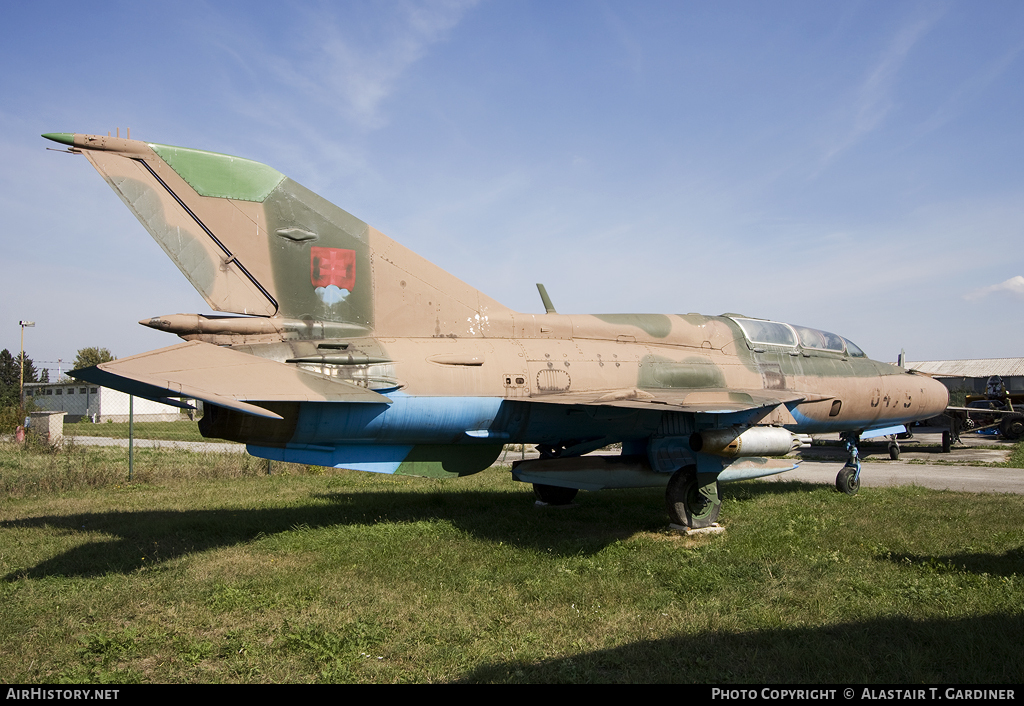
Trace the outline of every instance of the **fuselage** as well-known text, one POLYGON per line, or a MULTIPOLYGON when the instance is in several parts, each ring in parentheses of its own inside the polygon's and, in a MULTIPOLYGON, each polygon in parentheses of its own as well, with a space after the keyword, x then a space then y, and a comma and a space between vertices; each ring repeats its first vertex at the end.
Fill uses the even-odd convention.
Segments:
MULTIPOLYGON (((375 389, 392 399, 392 404, 298 403, 274 407, 285 421, 245 419, 245 424, 207 424, 206 433, 249 443, 277 445, 553 443, 599 438, 609 443, 642 440, 670 430, 672 435, 690 434, 711 418, 653 404, 645 408, 564 402, 565 396, 616 391, 686 391, 695 396, 752 390, 790 400, 756 421, 801 433, 853 431, 911 422, 940 414, 947 404, 946 387, 931 379, 868 358, 845 339, 814 338, 815 330, 789 326, 793 340, 756 341, 744 327, 785 324, 730 316, 674 315, 623 315, 581 316, 517 314, 513 322, 486 321, 476 337, 377 337, 323 340, 293 340, 270 344, 240 345, 235 349, 282 362, 290 361, 309 370, 375 389)), ((742 417, 725 417, 726 423, 743 423, 742 417)))

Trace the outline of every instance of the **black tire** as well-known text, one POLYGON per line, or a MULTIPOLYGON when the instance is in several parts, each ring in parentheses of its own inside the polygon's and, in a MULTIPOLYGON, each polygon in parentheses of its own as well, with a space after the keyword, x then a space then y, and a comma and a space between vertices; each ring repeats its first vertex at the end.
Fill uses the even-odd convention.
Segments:
POLYGON ((950 453, 952 444, 952 435, 950 431, 942 431, 942 453, 950 453))
POLYGON ((838 491, 850 495, 855 495, 859 491, 860 481, 856 477, 856 469, 849 466, 844 466, 837 475, 836 480, 836 487, 838 491))
POLYGON ((571 488, 538 484, 533 484, 533 488, 535 496, 539 501, 549 505, 559 506, 571 504, 577 495, 579 490, 575 488, 571 488))
POLYGON ((892 460, 899 460, 900 454, 900 449, 898 445, 894 444, 890 444, 888 449, 890 458, 892 460))
POLYGON ((1012 441, 1017 441, 1024 437, 1024 415, 1020 414, 1012 414, 1003 417, 999 426, 1000 431, 1003 437, 1012 441))
POLYGON ((720 514, 721 500, 716 480, 714 484, 714 500, 709 499, 702 491, 698 481, 695 467, 689 466, 675 471, 666 488, 666 501, 670 520, 675 524, 696 529, 708 527, 714 524, 720 514))

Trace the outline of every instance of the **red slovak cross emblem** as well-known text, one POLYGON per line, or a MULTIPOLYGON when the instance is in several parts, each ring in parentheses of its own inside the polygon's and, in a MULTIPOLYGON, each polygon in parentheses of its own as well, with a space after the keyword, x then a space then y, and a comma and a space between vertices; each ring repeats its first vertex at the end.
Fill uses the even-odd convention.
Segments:
POLYGON ((311 281, 314 287, 318 288, 332 285, 351 292, 354 288, 355 276, 356 254, 354 250, 320 247, 311 247, 311 281))

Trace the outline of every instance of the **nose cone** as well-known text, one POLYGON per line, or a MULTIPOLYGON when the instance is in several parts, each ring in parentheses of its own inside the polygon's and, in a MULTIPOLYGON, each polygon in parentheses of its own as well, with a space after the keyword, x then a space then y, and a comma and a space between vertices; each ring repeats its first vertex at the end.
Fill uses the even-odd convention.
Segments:
POLYGON ((926 419, 941 415, 949 404, 949 393, 946 386, 934 379, 922 377, 919 379, 921 392, 923 396, 922 403, 922 414, 921 419, 926 419))
POLYGON ((70 133, 49 133, 43 134, 41 136, 52 141, 73 146, 74 144, 74 134, 70 133))

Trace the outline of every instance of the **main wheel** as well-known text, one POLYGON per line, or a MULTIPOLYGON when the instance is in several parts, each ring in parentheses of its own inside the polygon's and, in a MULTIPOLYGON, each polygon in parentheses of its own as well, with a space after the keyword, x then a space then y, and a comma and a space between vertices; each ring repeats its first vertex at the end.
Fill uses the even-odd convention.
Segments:
POLYGON ((952 435, 950 431, 942 431, 942 453, 950 453, 952 444, 952 435))
POLYGON ((860 486, 860 482, 856 475, 856 469, 849 466, 844 466, 837 475, 836 480, 836 486, 837 490, 849 495, 855 495, 858 491, 860 486))
POLYGON ((666 488, 666 500, 669 515, 672 523, 696 529, 710 526, 717 520, 721 507, 721 501, 716 480, 700 485, 695 467, 689 466, 675 471, 666 488))
POLYGON ((1002 417, 999 428, 1001 433, 1008 440, 1016 441, 1024 437, 1024 415, 1018 414, 1013 414, 1002 417))
POLYGON ((575 488, 537 484, 533 484, 534 493, 537 499, 545 504, 558 506, 563 505, 569 505, 574 499, 579 491, 575 488))
POLYGON ((900 449, 898 445, 891 442, 888 448, 889 455, 891 460, 899 460, 900 454, 900 449))

